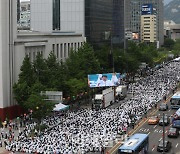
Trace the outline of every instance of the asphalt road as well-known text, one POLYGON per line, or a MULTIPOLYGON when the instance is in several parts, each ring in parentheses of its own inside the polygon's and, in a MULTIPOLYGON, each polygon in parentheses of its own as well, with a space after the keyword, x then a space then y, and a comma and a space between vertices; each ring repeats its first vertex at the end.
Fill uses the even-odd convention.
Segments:
MULTIPOLYGON (((163 127, 158 125, 148 125, 147 120, 149 119, 145 120, 142 126, 139 126, 141 127, 137 129, 132 133, 145 133, 149 134, 149 154, 158 154, 161 152, 157 152, 157 147, 160 140, 162 140, 163 136, 163 127)), ((171 126, 171 122, 169 125, 165 127, 165 140, 169 140, 172 144, 172 147, 170 151, 165 153, 174 154, 180 154, 180 136, 177 138, 168 138, 167 135, 167 131, 171 126)), ((170 109, 166 111, 161 111, 155 110, 153 114, 154 115, 162 115, 163 113, 163 112, 169 116, 173 115, 176 111, 177 110, 172 110, 170 109)), ((168 104, 170 107, 169 101, 168 104)))

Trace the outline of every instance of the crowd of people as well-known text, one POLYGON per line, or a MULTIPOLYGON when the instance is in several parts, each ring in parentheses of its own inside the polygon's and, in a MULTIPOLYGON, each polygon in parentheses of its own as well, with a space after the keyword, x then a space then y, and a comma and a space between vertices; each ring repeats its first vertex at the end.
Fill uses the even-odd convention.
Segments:
POLYGON ((90 152, 94 152, 103 151, 106 146, 108 141, 112 141, 116 139, 118 134, 122 133, 126 133, 127 130, 132 123, 133 122, 139 120, 145 114, 154 106, 177 87, 177 84, 180 80, 180 62, 170 62, 165 64, 160 68, 156 70, 154 69, 151 70, 151 74, 142 80, 135 83, 129 85, 129 92, 133 94, 133 96, 122 104, 119 104, 119 107, 112 109, 107 108, 98 110, 98 111, 90 109, 82 109, 75 112, 67 112, 65 116, 60 116, 59 114, 53 115, 44 119, 42 123, 44 123, 50 127, 42 133, 34 137, 29 137, 28 135, 34 127, 35 129, 36 123, 32 123, 26 124, 24 131, 20 132, 17 137, 7 142, 5 146, 7 150, 12 151, 24 152, 29 153, 40 153, 49 154, 53 153, 66 154, 82 154, 90 152))

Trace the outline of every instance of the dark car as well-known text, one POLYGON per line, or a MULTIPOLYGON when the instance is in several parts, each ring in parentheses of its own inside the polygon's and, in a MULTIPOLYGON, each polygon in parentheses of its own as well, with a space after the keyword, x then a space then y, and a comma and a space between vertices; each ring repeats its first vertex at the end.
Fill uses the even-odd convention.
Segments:
MULTIPOLYGON (((166 152, 167 152, 171 149, 172 143, 166 140, 165 139, 164 150, 166 152)), ((157 147, 157 151, 159 152, 163 152, 163 140, 161 140, 160 142, 159 140, 159 145, 157 147)))
MULTIPOLYGON (((165 115, 164 118, 164 124, 165 126, 169 125, 170 121, 170 120, 169 116, 165 115)), ((159 125, 162 126, 163 126, 163 115, 159 121, 159 125)))
POLYGON ((174 122, 173 120, 172 127, 176 128, 180 130, 180 120, 175 120, 174 122))
POLYGON ((159 111, 164 111, 168 110, 168 105, 165 103, 161 103, 159 107, 159 111))
POLYGON ((176 139, 179 135, 179 130, 177 128, 173 128, 171 127, 168 131, 168 137, 176 137, 176 139))

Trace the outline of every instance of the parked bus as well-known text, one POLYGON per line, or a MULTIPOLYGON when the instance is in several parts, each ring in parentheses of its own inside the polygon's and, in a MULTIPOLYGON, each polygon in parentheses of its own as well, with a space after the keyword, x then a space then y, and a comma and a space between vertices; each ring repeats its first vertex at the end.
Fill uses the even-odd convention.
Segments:
POLYGON ((121 154, 147 154, 148 152, 149 141, 149 137, 148 134, 136 133, 138 134, 135 134, 128 139, 118 150, 118 153, 121 154))
POLYGON ((172 96, 170 101, 171 103, 171 108, 174 109, 179 109, 180 107, 180 91, 177 92, 172 96))

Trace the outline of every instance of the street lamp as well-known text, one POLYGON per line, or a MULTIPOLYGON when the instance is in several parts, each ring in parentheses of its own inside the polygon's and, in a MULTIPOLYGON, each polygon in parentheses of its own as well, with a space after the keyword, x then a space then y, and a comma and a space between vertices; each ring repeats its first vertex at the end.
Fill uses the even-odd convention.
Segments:
POLYGON ((165 154, 165 130, 164 117, 164 111, 163 113, 163 154, 165 154))

